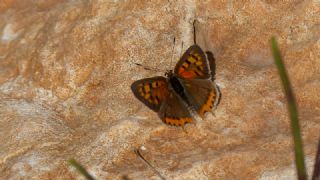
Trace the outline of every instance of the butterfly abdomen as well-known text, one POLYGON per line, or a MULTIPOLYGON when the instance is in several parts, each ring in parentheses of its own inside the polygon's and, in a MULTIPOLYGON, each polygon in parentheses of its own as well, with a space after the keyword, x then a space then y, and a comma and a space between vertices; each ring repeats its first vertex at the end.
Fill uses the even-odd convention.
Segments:
POLYGON ((184 89, 182 85, 178 79, 177 77, 173 76, 169 78, 169 81, 172 87, 175 91, 177 93, 180 95, 184 93, 184 89))

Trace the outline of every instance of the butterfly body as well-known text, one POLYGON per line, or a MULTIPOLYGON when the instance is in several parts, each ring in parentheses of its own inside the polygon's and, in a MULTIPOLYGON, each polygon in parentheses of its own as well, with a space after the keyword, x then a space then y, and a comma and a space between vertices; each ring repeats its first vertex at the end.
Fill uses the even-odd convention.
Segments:
POLYGON ((172 71, 168 71, 166 74, 168 83, 170 85, 169 88, 170 89, 174 90, 174 92, 178 94, 189 106, 190 104, 186 95, 185 89, 182 82, 178 77, 174 75, 172 71))
POLYGON ((193 122, 194 118, 194 114, 191 112, 195 112, 203 118, 205 113, 214 110, 218 103, 220 95, 218 87, 214 82, 214 73, 216 72, 210 70, 214 68, 210 60, 215 61, 208 56, 209 60, 199 46, 193 45, 183 55, 173 71, 168 71, 165 75, 167 77, 159 76, 138 80, 131 85, 131 88, 135 96, 147 106, 151 109, 158 113, 163 122, 167 124, 184 127, 185 124, 193 122))

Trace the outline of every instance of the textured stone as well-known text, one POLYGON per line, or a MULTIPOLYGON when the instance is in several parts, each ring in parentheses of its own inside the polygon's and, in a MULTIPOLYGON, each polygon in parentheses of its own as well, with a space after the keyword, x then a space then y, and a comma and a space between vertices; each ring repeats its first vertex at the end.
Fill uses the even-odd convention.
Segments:
POLYGON ((320 98, 318 94, 320 67, 320 1, 315 1, 237 1, 166 1, 162 0, 146 1, 72 1, 54 0, 26 1, 2 0, 0 5, 0 142, 0 179, 32 178, 37 179, 76 179, 80 176, 66 162, 71 156, 87 167, 88 171, 99 179, 127 178, 132 179, 158 179, 157 175, 136 156, 134 149, 142 147, 141 153, 161 174, 169 179, 243 179, 294 178, 292 140, 285 100, 279 78, 272 59, 269 40, 272 35, 277 36, 299 106, 302 131, 309 173, 312 165, 320 130, 320 98), (165 74, 165 70, 173 68, 180 56, 193 42, 192 21, 197 18, 197 42, 204 49, 214 52, 217 66, 216 80, 222 90, 222 98, 214 117, 209 113, 201 123, 188 125, 185 130, 164 125, 154 112, 135 99, 130 89, 131 82, 142 78, 165 74), (134 62, 159 69, 153 72, 134 65, 134 62))

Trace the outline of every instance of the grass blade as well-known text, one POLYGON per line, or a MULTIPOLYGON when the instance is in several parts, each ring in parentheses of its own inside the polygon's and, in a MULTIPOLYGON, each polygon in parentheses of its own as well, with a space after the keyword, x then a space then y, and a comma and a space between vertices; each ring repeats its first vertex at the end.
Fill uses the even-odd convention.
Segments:
POLYGON ((314 168, 312 180, 320 180, 320 140, 319 138, 318 147, 317 153, 316 155, 314 168))
POLYGON ((75 161, 77 160, 71 159, 67 161, 69 162, 68 163, 75 168, 76 168, 77 171, 81 174, 88 180, 94 180, 94 178, 88 173, 84 167, 77 162, 75 161))
POLYGON ((301 180, 306 180, 307 176, 305 167, 304 156, 302 141, 300 130, 298 115, 298 112, 296 106, 295 97, 294 97, 290 82, 284 65, 282 59, 275 37, 272 37, 271 41, 272 49, 273 56, 282 82, 285 93, 286 98, 288 104, 287 105, 291 122, 292 133, 293 137, 295 154, 295 162, 297 171, 298 179, 301 180))

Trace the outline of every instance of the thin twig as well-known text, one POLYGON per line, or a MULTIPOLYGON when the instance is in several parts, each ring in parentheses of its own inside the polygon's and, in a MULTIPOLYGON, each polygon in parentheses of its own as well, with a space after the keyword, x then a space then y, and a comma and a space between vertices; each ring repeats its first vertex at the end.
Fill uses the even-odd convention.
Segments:
POLYGON ((140 149, 135 149, 134 151, 139 158, 149 167, 153 170, 153 172, 157 174, 162 180, 165 180, 165 177, 161 175, 161 173, 152 166, 142 155, 139 150, 140 149))

